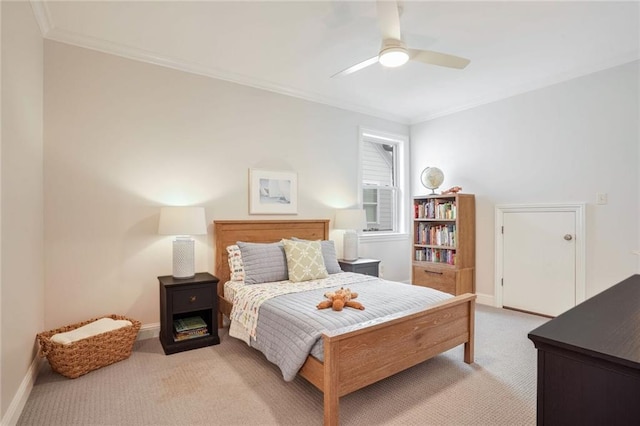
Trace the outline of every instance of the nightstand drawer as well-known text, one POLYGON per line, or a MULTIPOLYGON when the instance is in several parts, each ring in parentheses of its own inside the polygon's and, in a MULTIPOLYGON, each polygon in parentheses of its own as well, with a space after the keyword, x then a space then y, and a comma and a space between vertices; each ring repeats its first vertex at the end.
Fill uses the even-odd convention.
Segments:
POLYGON ((207 285, 199 287, 190 286, 190 288, 182 290, 174 290, 172 294, 173 312, 186 312, 213 307, 213 294, 211 285, 207 285))
POLYGON ((438 290, 456 295, 456 271, 451 271, 414 266, 413 269, 413 284, 430 287, 438 290))

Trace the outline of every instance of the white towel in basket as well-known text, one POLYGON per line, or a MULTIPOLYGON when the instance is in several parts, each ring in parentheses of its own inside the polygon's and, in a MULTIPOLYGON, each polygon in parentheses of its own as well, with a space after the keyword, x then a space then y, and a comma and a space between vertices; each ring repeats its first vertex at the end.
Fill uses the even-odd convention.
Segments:
POLYGON ((99 334, 132 325, 131 321, 125 320, 115 320, 111 318, 102 318, 95 321, 73 330, 66 332, 54 334, 51 338, 51 341, 62 344, 67 345, 73 342, 99 334))

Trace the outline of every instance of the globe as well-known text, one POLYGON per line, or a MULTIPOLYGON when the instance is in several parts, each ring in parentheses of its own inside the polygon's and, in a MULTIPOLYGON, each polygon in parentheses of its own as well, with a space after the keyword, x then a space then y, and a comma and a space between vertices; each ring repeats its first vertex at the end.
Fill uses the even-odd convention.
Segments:
POLYGON ((432 194, 435 194, 435 190, 442 184, 444 180, 444 176, 443 171, 436 167, 428 167, 423 170, 421 177, 421 181, 423 185, 427 188, 432 190, 432 194))

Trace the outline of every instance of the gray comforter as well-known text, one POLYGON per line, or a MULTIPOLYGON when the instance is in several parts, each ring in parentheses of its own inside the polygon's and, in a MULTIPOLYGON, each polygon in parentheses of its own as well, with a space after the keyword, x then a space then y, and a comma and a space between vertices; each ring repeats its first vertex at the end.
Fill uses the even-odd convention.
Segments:
POLYGON ((362 275, 362 281, 349 285, 350 290, 359 294, 357 300, 365 306, 365 311, 347 308, 339 312, 331 309, 317 310, 316 305, 324 299, 324 293, 337 289, 320 289, 282 295, 271 299, 261 305, 256 332, 256 340, 251 342, 251 346, 263 352, 268 360, 278 365, 282 372, 285 381, 292 381, 309 354, 323 361, 323 343, 321 336, 323 331, 330 331, 400 312, 423 308, 453 297, 449 294, 423 287, 387 281, 373 277, 362 275))

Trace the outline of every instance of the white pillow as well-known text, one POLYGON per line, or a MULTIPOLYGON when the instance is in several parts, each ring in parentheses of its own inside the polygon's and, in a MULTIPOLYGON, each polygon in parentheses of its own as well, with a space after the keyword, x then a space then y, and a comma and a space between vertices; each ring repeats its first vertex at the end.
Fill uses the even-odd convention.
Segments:
POLYGON ((230 280, 235 281, 243 281, 245 276, 244 268, 243 263, 241 252, 239 247, 237 244, 226 247, 228 254, 228 261, 230 272, 230 280))

